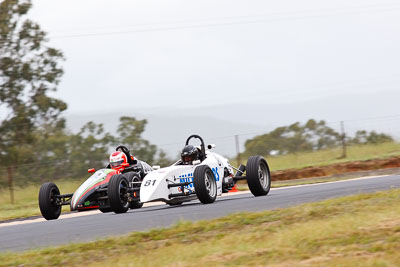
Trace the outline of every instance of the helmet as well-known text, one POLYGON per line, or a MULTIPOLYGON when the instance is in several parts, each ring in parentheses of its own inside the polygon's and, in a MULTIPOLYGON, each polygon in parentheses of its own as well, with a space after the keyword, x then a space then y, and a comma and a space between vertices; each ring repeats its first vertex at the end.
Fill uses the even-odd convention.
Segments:
POLYGON ((112 169, 119 170, 123 169, 123 164, 128 162, 126 154, 120 151, 116 151, 110 155, 110 166, 112 169))
POLYGON ((199 158, 199 152, 197 148, 192 145, 186 145, 183 149, 181 153, 181 158, 183 163, 186 164, 191 164, 194 160, 198 160, 199 158))

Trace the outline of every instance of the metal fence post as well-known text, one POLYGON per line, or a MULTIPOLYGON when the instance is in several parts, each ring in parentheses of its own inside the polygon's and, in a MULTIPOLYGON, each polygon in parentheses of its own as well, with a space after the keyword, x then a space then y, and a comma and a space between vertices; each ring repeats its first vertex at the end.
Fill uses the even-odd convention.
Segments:
POLYGON ((7 171, 8 169, 8 183, 9 187, 10 195, 11 204, 14 204, 14 198, 13 181, 13 170, 12 166, 8 166, 7 171))
POLYGON ((341 135, 342 143, 342 154, 341 158, 346 158, 347 156, 346 138, 346 137, 344 125, 344 121, 341 121, 341 127, 342 137, 341 135))
POLYGON ((237 166, 241 165, 240 164, 240 151, 239 140, 239 136, 237 135, 235 135, 236 150, 237 156, 237 166))

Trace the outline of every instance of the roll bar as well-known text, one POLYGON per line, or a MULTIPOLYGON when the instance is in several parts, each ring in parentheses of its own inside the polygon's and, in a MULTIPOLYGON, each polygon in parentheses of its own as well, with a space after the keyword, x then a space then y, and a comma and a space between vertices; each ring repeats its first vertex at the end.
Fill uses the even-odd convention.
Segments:
POLYGON ((202 160, 201 158, 202 162, 204 160, 206 155, 205 150, 205 144, 203 139, 198 135, 191 135, 191 137, 190 135, 186 141, 186 144, 184 145, 188 145, 190 140, 193 138, 199 139, 201 142, 201 146, 202 160))
POLYGON ((130 164, 135 164, 138 162, 134 162, 137 160, 132 161, 130 151, 127 147, 123 145, 120 145, 115 149, 116 151, 121 150, 127 157, 129 165, 130 164))

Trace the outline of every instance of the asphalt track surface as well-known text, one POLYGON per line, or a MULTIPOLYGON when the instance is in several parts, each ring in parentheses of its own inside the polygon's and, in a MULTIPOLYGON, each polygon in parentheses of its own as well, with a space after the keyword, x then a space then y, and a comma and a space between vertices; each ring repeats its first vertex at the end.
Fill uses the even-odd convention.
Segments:
POLYGON ((204 205, 196 201, 189 202, 177 207, 171 207, 167 205, 162 205, 147 207, 137 210, 131 210, 124 214, 106 213, 108 214, 97 213, 84 216, 80 216, 49 221, 31 222, 27 221, 19 225, 7 224, 0 227, 0 251, 18 251, 35 248, 66 244, 73 242, 84 242, 112 236, 122 235, 134 231, 141 231, 150 229, 170 226, 181 220, 188 220, 193 221, 216 218, 236 212, 249 211, 259 211, 283 208, 300 204, 353 194, 386 190, 400 187, 400 175, 373 177, 319 184, 272 189, 266 197, 254 197, 249 193, 235 195, 218 198, 216 202, 212 204, 204 205))

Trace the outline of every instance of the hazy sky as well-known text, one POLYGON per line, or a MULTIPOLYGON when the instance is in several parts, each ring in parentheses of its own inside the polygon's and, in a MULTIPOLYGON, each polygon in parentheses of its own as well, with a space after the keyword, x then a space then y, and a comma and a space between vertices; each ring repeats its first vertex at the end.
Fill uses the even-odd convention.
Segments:
POLYGON ((279 104, 335 95, 359 94, 400 89, 400 5, 399 1, 345 0, 326 1, 316 0, 259 0, 179 0, 114 1, 92 0, 33 0, 34 7, 28 15, 40 24, 44 30, 48 31, 52 46, 61 49, 66 56, 65 73, 56 96, 68 102, 70 113, 90 112, 161 106, 184 107, 194 107, 235 103, 279 104))

